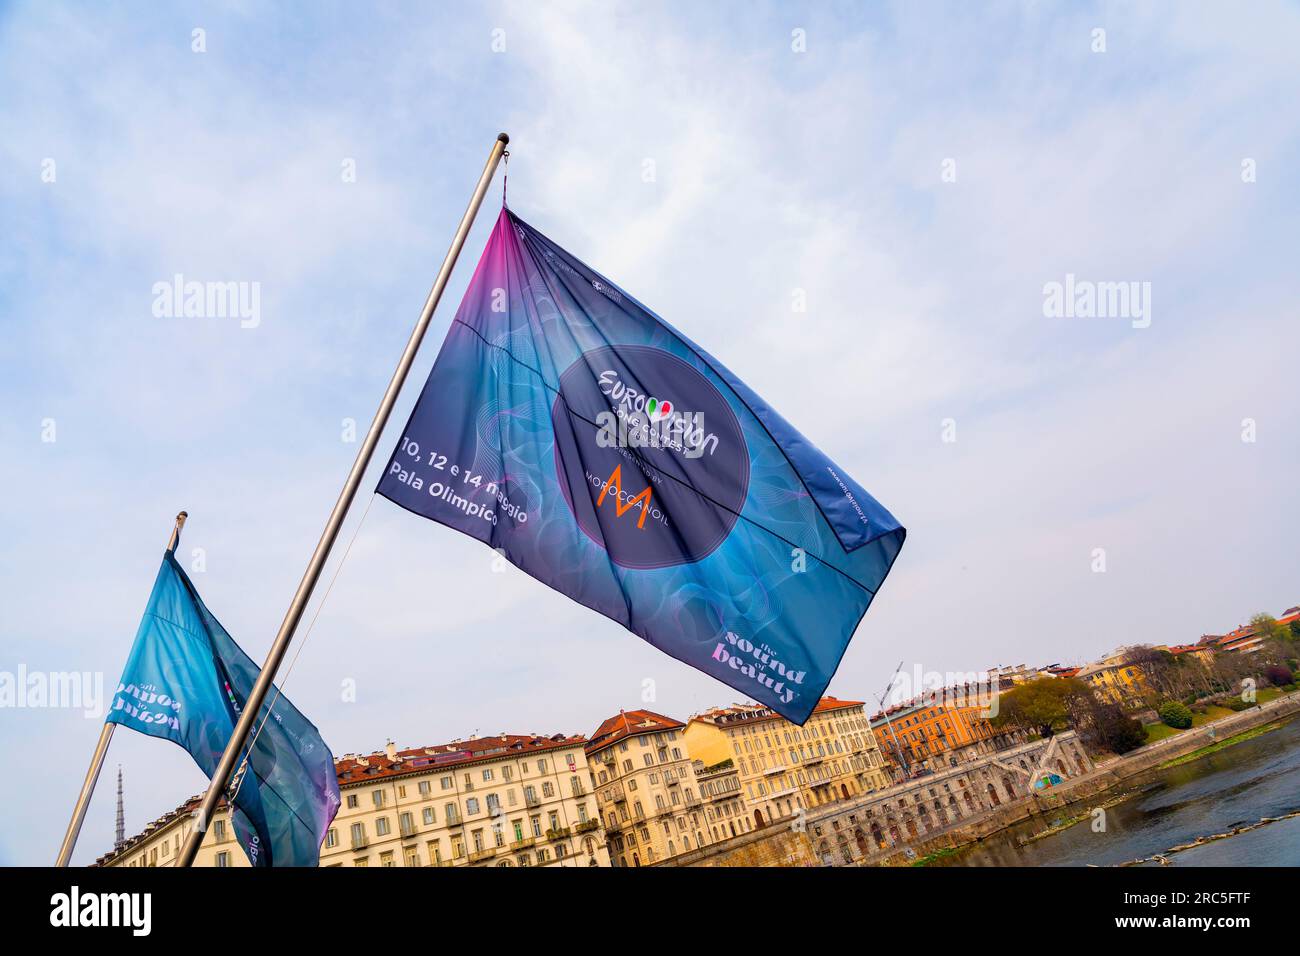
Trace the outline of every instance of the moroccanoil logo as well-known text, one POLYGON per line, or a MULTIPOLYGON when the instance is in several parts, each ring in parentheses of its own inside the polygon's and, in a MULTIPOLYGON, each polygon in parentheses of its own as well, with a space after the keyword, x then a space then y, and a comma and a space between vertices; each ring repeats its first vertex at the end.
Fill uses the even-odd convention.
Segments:
POLYGON ((600 509, 611 496, 614 500, 615 518, 622 517, 625 512, 638 506, 640 510, 636 523, 638 529, 644 530, 645 518, 653 512, 658 520, 662 520, 662 515, 652 507, 652 490, 649 485, 641 492, 634 496, 623 490, 621 482, 621 465, 616 465, 609 477, 603 484, 596 480, 592 482, 600 486, 599 499, 596 506, 600 509))

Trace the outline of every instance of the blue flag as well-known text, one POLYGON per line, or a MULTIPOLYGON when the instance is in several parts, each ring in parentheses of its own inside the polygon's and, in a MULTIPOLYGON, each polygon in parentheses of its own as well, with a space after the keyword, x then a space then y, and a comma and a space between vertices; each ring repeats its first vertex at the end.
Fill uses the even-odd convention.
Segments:
POLYGON ((824 692, 851 638, 904 542, 906 531, 892 515, 725 367, 618 287, 504 208, 377 492, 408 510, 455 528, 499 550, 522 571, 618 622, 648 642, 802 725, 824 692))
MULTIPOLYGON (((212 777, 260 671, 204 605, 194 587, 170 551, 166 553, 106 721, 174 742, 189 752, 203 772, 212 777)), ((341 801, 332 756, 315 727, 284 697, 271 690, 261 716, 271 711, 255 741, 243 770, 230 785, 236 793, 232 818, 237 838, 253 866, 316 866, 323 839, 341 801)))

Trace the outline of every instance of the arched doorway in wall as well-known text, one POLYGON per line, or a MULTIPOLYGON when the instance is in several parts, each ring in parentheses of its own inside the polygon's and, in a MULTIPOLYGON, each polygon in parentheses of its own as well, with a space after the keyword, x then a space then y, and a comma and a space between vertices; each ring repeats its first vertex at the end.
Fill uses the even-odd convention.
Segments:
POLYGON ((756 827, 760 827, 764 826, 764 822, 761 810, 757 808, 754 811, 754 822, 756 827))

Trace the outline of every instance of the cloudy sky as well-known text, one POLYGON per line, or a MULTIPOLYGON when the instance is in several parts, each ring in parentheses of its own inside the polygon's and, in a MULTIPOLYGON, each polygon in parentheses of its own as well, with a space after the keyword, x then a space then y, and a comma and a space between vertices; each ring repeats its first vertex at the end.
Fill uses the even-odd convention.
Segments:
MULTIPOLYGON (((1296 253, 1300 12, 1289 4, 882 4, 668 4, 395 4, 364 15, 351 3, 310 7, 0 4, 0 671, 90 671, 116 681, 177 509, 192 515, 179 552, 210 606, 255 659, 264 655, 354 454, 344 420, 369 421, 497 131, 510 132, 509 201, 522 217, 658 311, 748 382, 904 521, 909 541, 830 688, 838 697, 873 698, 900 660, 933 672, 1088 660, 1121 643, 1182 642, 1300 602, 1295 539, 1300 443, 1296 253), (155 317, 152 285, 175 276, 260 283, 260 320, 155 317), (1045 316, 1045 285, 1078 281, 1150 283, 1148 319, 1045 316)), ((490 550, 376 499, 286 686, 337 754, 496 732, 588 732, 618 709, 645 706, 679 717, 737 696, 513 569, 494 573, 490 550)), ((0 709, 1 864, 51 862, 100 724, 72 709, 0 709)), ((178 747, 119 732, 76 859, 82 863, 111 847, 116 766, 124 766, 130 832, 201 788, 205 779, 178 747)), ((501 200, 499 176, 380 450, 385 458, 424 378, 501 200)))

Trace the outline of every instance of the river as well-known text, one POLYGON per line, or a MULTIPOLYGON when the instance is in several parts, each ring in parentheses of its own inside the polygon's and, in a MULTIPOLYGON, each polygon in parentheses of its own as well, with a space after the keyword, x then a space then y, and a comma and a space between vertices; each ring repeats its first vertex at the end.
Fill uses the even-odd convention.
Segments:
MULTIPOLYGON (((1124 783, 1122 791, 1138 790, 1134 796, 1105 810, 1105 832, 1095 832, 1090 819, 1022 846, 1019 841, 1063 820, 1044 815, 1002 831, 931 865, 964 866, 1059 866, 1112 865, 1162 853, 1173 846, 1300 809, 1300 718, 1277 729, 1190 762, 1162 770, 1151 770, 1124 783)), ((1300 817, 1294 817, 1166 857, 1175 866, 1300 866, 1300 817)), ((1099 803, 1117 794, 1098 796, 1099 803)))

